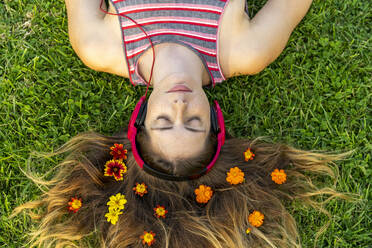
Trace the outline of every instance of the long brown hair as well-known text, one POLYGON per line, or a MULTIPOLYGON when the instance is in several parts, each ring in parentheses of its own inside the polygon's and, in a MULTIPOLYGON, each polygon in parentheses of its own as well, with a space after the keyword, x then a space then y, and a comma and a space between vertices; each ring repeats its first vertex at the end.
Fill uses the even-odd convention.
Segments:
MULTIPOLYGON (((329 166, 333 161, 341 159, 343 155, 329 155, 297 150, 286 145, 265 143, 257 139, 252 141, 243 139, 231 138, 227 139, 216 164, 209 173, 196 180, 181 182, 166 181, 147 174, 138 167, 131 153, 131 147, 125 133, 107 137, 93 132, 87 132, 73 138, 52 155, 64 153, 68 154, 64 161, 58 165, 58 172, 52 180, 46 182, 33 178, 34 182, 48 187, 39 200, 27 203, 17 208, 14 214, 26 209, 34 209, 29 214, 40 221, 38 228, 31 234, 30 247, 62 247, 67 246, 86 247, 90 246, 113 247, 146 247, 141 242, 140 236, 146 231, 154 231, 156 240, 152 247, 211 247, 215 248, 236 247, 300 247, 301 243, 294 219, 284 205, 291 201, 297 200, 327 214, 322 204, 332 198, 344 196, 330 187, 318 188, 312 181, 320 176, 330 176, 336 179, 337 172, 329 166), (109 147, 116 143, 121 143, 128 151, 128 158, 126 162, 128 169, 123 181, 117 182, 111 178, 103 175, 105 162, 111 159, 109 147), (128 202, 116 225, 109 224, 104 216, 107 211, 107 202, 110 196, 119 192, 125 195, 128 202), (213 198, 204 206, 196 202, 194 191, 201 184, 210 186, 214 190, 213 198), (229 169, 236 166, 245 173, 245 182, 239 185, 233 186, 226 182, 226 174, 229 169), (255 209, 264 214, 264 224, 256 229, 248 223, 248 216, 255 209), (270 173, 276 168, 286 170, 287 182, 279 186, 271 180, 270 173), (76 214, 67 212, 67 203, 73 195, 82 198, 83 206, 76 214), (140 183, 145 182, 148 187, 148 194, 144 197, 137 197, 132 189, 136 182, 140 183), (155 218, 153 208, 157 205, 163 205, 168 211, 167 217, 163 219, 155 218), (245 162, 243 153, 249 146, 256 155, 253 160, 245 162), (246 235, 247 227, 253 230, 246 235)), ((196 167, 205 166, 203 159, 209 159, 211 152, 206 152, 199 160, 185 162, 186 167, 192 165, 196 167)), ((144 158, 156 157, 150 150, 140 149, 144 158)), ((137 141, 143 146, 146 139, 142 137, 137 141)), ((154 158, 149 165, 154 165, 158 159, 154 158)), ((177 167, 183 167, 181 162, 177 167)), ((318 233, 324 231, 323 227, 318 233)))

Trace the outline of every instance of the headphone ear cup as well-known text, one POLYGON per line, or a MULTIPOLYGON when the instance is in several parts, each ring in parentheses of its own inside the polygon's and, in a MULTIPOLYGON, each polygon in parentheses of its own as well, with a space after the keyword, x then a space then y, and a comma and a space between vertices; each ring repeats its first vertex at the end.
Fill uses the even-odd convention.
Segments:
POLYGON ((138 116, 137 116, 135 124, 136 124, 136 128, 137 127, 144 125, 145 119, 146 119, 147 109, 147 101, 144 101, 140 108, 139 113, 138 111, 138 116))
POLYGON ((211 123, 211 128, 214 134, 218 134, 219 130, 217 114, 215 109, 212 105, 210 109, 211 123))

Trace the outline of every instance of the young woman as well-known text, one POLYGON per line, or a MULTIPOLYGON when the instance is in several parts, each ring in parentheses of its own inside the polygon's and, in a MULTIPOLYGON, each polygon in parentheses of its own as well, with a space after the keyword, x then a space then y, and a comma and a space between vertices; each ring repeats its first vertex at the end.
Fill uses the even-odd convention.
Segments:
POLYGON ((119 75, 130 79, 132 85, 151 83, 153 90, 148 100, 145 128, 150 138, 150 144, 157 153, 170 160, 183 157, 195 156, 203 150, 209 133, 210 107, 202 86, 213 85, 233 76, 258 73, 280 55, 292 31, 304 16, 313 0, 269 0, 253 19, 249 18, 246 11, 246 0, 216 1, 192 0, 162 1, 132 0, 123 0, 110 1, 108 12, 116 15, 106 14, 100 10, 101 0, 66 0, 71 45, 84 63, 92 69, 119 75))
POLYGON ((123 15, 119 17, 99 11, 100 0, 66 0, 71 44, 81 59, 91 68, 127 77, 135 84, 150 82, 153 88, 147 104, 141 103, 142 109, 136 108, 128 130, 112 136, 105 136, 94 133, 81 134, 69 141, 57 154, 66 153, 70 155, 60 164, 59 172, 53 180, 44 184, 51 186, 40 200, 23 205, 17 211, 27 208, 44 207, 40 227, 32 236, 32 245, 46 247, 81 246, 130 247, 300 247, 301 243, 294 220, 284 205, 296 199, 321 211, 327 213, 314 198, 320 195, 340 196, 330 188, 319 189, 311 181, 312 176, 335 175, 327 163, 342 157, 301 151, 282 145, 267 144, 258 140, 251 141, 225 136, 222 116, 218 109, 210 108, 203 87, 217 83, 235 75, 258 73, 277 57, 283 49, 291 32, 309 8, 311 1, 283 0, 270 0, 251 21, 245 11, 246 1, 220 1, 212 0, 159 1, 119 0, 111 2, 107 12, 123 15))

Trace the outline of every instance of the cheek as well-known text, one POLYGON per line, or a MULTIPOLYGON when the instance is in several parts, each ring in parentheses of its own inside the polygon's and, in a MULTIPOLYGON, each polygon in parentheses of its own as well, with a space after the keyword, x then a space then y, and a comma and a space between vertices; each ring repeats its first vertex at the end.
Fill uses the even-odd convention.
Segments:
POLYGON ((165 108, 167 100, 165 96, 164 95, 156 94, 151 94, 148 100, 148 104, 147 109, 149 114, 156 112, 162 111, 165 108))
POLYGON ((158 108, 159 108, 158 100, 158 96, 156 94, 152 93, 149 98, 148 101, 147 106, 147 110, 145 122, 145 126, 149 126, 149 124, 153 121, 155 116, 157 116, 159 112, 158 108))
POLYGON ((160 96, 161 97, 156 96, 148 100, 148 102, 147 111, 145 123, 147 126, 153 121, 160 115, 168 115, 168 116, 172 115, 172 110, 168 100, 164 97, 160 96))
POLYGON ((206 96, 205 95, 201 95, 197 97, 193 103, 194 107, 200 111, 207 114, 209 113, 210 105, 208 100, 206 96))
POLYGON ((208 101, 209 100, 204 100, 200 99, 200 100, 195 102, 191 105, 188 108, 190 112, 188 113, 191 117, 191 115, 196 115, 200 117, 203 121, 206 128, 208 129, 210 122, 210 105, 208 101))

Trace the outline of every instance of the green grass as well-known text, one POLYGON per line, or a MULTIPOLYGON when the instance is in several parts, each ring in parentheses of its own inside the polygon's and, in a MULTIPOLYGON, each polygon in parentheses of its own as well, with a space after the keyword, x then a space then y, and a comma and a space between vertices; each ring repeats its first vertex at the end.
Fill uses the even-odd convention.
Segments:
MULTIPOLYGON (((360 194, 360 201, 347 202, 338 200, 330 202, 327 207, 333 217, 331 225, 320 238, 317 247, 372 247, 372 217, 371 213, 372 199, 370 184, 372 180, 371 154, 372 146, 371 109, 372 75, 371 56, 371 1, 345 0, 319 0, 314 2, 308 14, 294 32, 285 50, 278 59, 258 75, 233 78, 207 93, 221 103, 228 129, 234 136, 253 138, 259 136, 268 136, 273 142, 283 142, 302 149, 338 152, 355 151, 347 160, 337 163, 340 171, 340 179, 336 188, 340 191, 360 194)), ((31 151, 51 151, 78 133, 89 130, 110 134, 126 124, 136 101, 145 89, 132 87, 128 81, 119 77, 93 71, 83 65, 73 51, 68 41, 66 12, 63 1, 49 0, 2 0, 0 4, 0 186, 0 247, 20 247, 26 242, 25 235, 35 225, 22 214, 12 219, 7 219, 13 208, 38 197, 41 191, 19 170, 26 167, 31 151)), ((326 217, 309 209, 304 209, 300 203, 294 203, 292 212, 297 220, 304 247, 313 247, 316 230, 328 221, 326 217)), ((32 169, 40 176, 54 166, 58 161, 50 160, 32 164, 32 169)), ((253 15, 265 1, 253 0, 250 4, 250 10, 253 15)))

